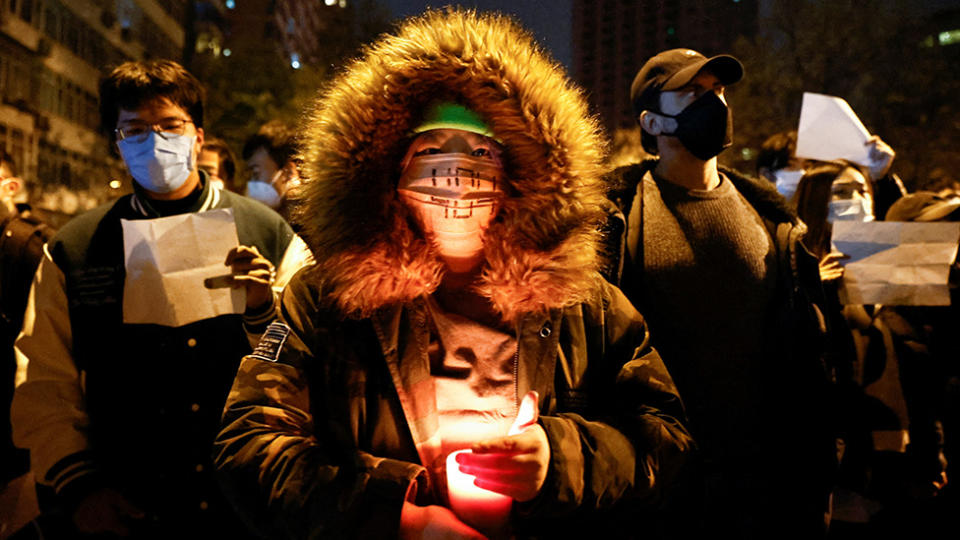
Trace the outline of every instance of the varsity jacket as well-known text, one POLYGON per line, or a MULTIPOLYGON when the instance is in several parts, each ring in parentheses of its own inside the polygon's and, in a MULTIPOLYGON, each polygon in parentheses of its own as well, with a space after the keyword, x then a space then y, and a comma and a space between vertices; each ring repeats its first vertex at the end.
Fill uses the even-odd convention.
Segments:
POLYGON ((437 289, 445 268, 434 247, 412 225, 396 191, 400 160, 409 144, 411 128, 434 98, 459 102, 480 115, 503 145, 509 193, 484 237, 484 265, 477 289, 517 340, 515 398, 534 388, 540 395, 540 422, 550 443, 551 459, 546 481, 537 499, 513 507, 514 534, 633 533, 644 528, 642 516, 667 500, 692 446, 674 384, 648 339, 643 319, 617 290, 600 278, 597 250, 604 205, 601 158, 605 144, 580 92, 513 22, 500 16, 449 10, 407 20, 396 33, 375 43, 324 91, 307 122, 302 152, 305 157, 299 225, 312 251, 325 253, 314 268, 300 272, 285 291, 279 317, 251 356, 244 358, 228 398, 214 456, 228 495, 251 525, 269 538, 359 538, 396 536, 405 497, 415 485, 417 505, 446 504, 444 487, 429 480, 443 463, 435 386, 429 370, 427 297, 437 289))
MULTIPOLYGON (((140 190, 84 214, 67 223, 48 243, 31 291, 23 330, 17 341, 18 366, 17 383, 11 414, 16 445, 30 449, 32 467, 39 482, 52 486, 67 510, 89 492, 102 486, 114 487, 147 513, 145 534, 163 535, 216 529, 219 523, 234 521, 213 477, 209 451, 227 392, 240 358, 250 350, 243 324, 254 330, 274 317, 272 304, 258 313, 222 315, 178 327, 123 323, 124 253, 121 220, 139 220, 161 217, 140 190)), ((276 265, 296 265, 284 254, 296 252, 297 241, 285 221, 262 204, 238 195, 211 187, 201 172, 202 193, 187 213, 224 208, 233 209, 240 244, 254 246, 276 265)), ((282 269, 279 274, 291 275, 290 269, 282 269)))

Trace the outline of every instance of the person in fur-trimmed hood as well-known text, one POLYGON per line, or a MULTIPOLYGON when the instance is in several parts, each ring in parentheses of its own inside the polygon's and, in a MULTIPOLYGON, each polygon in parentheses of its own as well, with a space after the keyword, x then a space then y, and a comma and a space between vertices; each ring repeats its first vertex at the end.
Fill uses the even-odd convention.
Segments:
POLYGON ((724 54, 710 58, 690 49, 671 49, 651 57, 639 71, 630 90, 645 150, 658 157, 613 172, 625 218, 623 237, 621 274, 613 280, 648 318, 655 345, 662 354, 685 400, 691 431, 698 443, 698 470, 683 506, 682 539, 722 531, 736 538, 822 538, 836 452, 827 414, 830 385, 822 360, 823 324, 818 304, 823 304, 817 262, 801 243, 806 227, 772 187, 718 166, 716 157, 732 143, 732 116, 724 96, 726 87, 741 80, 744 68, 736 58, 724 54))
POLYGON ((268 538, 389 537, 572 534, 578 530, 628 536, 645 531, 640 516, 665 504, 693 445, 680 420, 684 413, 672 380, 649 342, 644 321, 619 291, 598 277, 598 223, 605 217, 601 159, 604 142, 580 92, 519 26, 502 16, 447 9, 405 21, 396 32, 371 45, 321 95, 304 131, 302 200, 297 220, 319 263, 297 275, 285 292, 279 317, 238 371, 213 450, 224 488, 251 526, 268 538), (476 476, 476 484, 505 496, 505 512, 477 516, 450 499, 445 479, 446 456, 461 448, 473 451, 454 457, 461 472, 476 476))

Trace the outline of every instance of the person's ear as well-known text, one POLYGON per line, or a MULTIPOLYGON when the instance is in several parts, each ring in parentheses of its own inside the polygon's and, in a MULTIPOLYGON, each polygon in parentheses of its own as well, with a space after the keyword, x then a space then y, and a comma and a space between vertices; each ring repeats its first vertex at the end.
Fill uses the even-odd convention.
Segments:
POLYGON ((196 142, 195 147, 198 157, 202 149, 204 141, 204 130, 200 127, 196 127, 196 142))
POLYGON ((676 127, 676 123, 674 119, 662 116, 651 111, 646 110, 641 112, 638 121, 642 129, 650 135, 657 136, 672 133, 676 127))
POLYGON ((14 197, 20 189, 21 185, 20 179, 16 177, 10 177, 5 179, 0 185, 0 198, 5 200, 14 197))

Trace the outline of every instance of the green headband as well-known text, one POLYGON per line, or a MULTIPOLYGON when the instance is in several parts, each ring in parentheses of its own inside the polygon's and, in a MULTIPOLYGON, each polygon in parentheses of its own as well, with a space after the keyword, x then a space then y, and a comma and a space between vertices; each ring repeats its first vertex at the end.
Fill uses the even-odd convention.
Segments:
POLYGON ((493 132, 481 118, 476 113, 461 105, 450 102, 437 102, 428 107, 422 122, 412 130, 413 135, 436 129, 457 129, 482 135, 487 137, 494 138, 493 132))

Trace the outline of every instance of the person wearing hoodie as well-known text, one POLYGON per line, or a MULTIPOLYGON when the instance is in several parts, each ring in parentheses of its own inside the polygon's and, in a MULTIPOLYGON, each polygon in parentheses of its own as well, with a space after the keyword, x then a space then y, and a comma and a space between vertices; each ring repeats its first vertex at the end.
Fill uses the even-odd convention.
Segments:
POLYGON ((226 493, 256 532, 270 538, 462 537, 594 534, 624 536, 653 533, 642 519, 666 503, 694 444, 680 420, 685 415, 671 378, 650 343, 643 320, 619 291, 599 277, 599 225, 606 216, 601 161, 604 142, 580 92, 515 23, 501 16, 449 9, 412 18, 368 48, 320 97, 304 129, 302 205, 295 218, 318 263, 296 275, 284 293, 279 314, 252 355, 243 360, 227 402, 213 454, 226 493), (479 486, 507 497, 508 521, 494 523, 456 512, 444 476, 455 465, 479 486), (449 459, 451 451, 472 450, 449 459))
POLYGON ((626 216, 621 235, 623 262, 614 280, 648 318, 655 346, 660 350, 684 400, 699 450, 699 485, 692 483, 683 523, 694 528, 682 537, 720 530, 736 538, 811 537, 823 536, 836 451, 827 419, 829 379, 822 361, 823 324, 817 302, 823 302, 816 261, 801 244, 805 228, 773 186, 718 167, 717 156, 732 143, 732 115, 724 97, 726 88, 743 78, 742 64, 729 54, 710 58, 690 49, 670 49, 651 57, 638 72, 630 91, 645 150, 658 157, 613 172, 614 194, 626 216))

